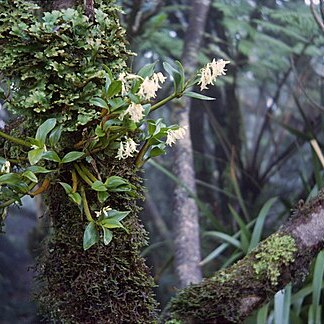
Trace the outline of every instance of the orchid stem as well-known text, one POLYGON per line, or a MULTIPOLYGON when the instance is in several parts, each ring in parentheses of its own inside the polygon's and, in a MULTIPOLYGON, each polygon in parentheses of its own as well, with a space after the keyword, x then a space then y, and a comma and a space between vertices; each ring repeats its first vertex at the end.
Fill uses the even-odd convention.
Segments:
POLYGON ((85 213, 86 217, 89 222, 94 222, 93 218, 92 218, 90 210, 88 204, 84 187, 81 185, 80 189, 82 201, 83 203, 83 209, 85 213))
POLYGON ((84 181, 90 186, 92 186, 93 182, 88 178, 78 165, 78 164, 75 163, 74 166, 77 172, 84 181))
POLYGON ((146 140, 144 144, 140 150, 135 160, 135 164, 137 168, 138 168, 142 167, 144 163, 143 159, 145 154, 149 148, 150 147, 149 140, 146 140))
POLYGON ((84 173, 90 180, 94 182, 99 180, 87 169, 87 168, 84 164, 80 163, 80 167, 81 169, 84 173))
POLYGON ((25 141, 12 136, 1 131, 0 132, 0 136, 16 144, 27 147, 31 148, 32 144, 25 141))
POLYGON ((178 97, 181 97, 182 94, 176 93, 176 92, 171 95, 165 98, 152 106, 151 105, 150 112, 154 111, 163 106, 168 102, 178 97))

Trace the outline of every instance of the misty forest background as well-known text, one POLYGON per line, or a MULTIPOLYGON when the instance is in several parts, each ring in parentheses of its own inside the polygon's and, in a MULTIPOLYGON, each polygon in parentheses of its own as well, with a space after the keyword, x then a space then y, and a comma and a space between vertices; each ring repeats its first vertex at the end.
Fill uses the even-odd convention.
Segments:
MULTIPOLYGON (((192 101, 190 113, 190 126, 193 149, 197 193, 192 193, 199 210, 202 257, 201 265, 205 277, 241 258, 263 238, 275 231, 288 217, 295 203, 316 195, 324 183, 320 148, 324 145, 323 121, 324 99, 324 26, 317 23, 315 18, 324 20, 324 13, 319 6, 313 6, 316 11, 312 13, 311 7, 301 0, 228 1, 213 0, 209 11, 198 59, 201 66, 216 57, 229 61, 227 76, 216 80, 216 87, 211 87, 203 93, 216 101, 192 101)), ((10 209, 5 228, 6 235, 0 235, 0 323, 37 323, 36 307, 31 300, 33 272, 29 270, 37 253, 37 245, 48 230, 44 208, 40 200, 25 199, 23 208, 14 207, 10 209)), ((143 251, 158 286, 156 294, 162 308, 175 293, 178 283, 174 270, 173 229, 176 225, 173 202, 175 184, 186 187, 173 171, 174 151, 170 148, 168 154, 148 163, 145 169, 146 200, 143 206, 142 219, 150 234, 149 246, 143 251)), ((119 5, 125 10, 120 20, 126 29, 131 50, 138 54, 130 62, 135 72, 145 64, 157 61, 158 70, 163 70, 162 62, 181 58, 185 31, 188 25, 189 4, 186 0, 145 1, 141 0, 119 0, 119 5)), ((302 285, 287 288, 277 294, 274 300, 257 312, 247 322, 255 323, 267 318, 270 323, 306 323, 313 314, 320 314, 324 258, 322 252, 315 261, 308 277, 302 285)), ((167 121, 177 120, 171 104, 162 114, 167 121)), ((1 120, 8 121, 9 115, 1 109, 1 120)), ((158 94, 163 98, 165 89, 158 94)))

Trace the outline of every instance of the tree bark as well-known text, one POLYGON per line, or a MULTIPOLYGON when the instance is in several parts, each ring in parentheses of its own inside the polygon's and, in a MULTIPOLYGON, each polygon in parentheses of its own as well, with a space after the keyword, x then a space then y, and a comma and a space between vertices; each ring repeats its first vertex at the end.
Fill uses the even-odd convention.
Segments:
MULTIPOLYGON (((190 138, 190 128, 188 130, 185 138, 177 143, 175 150, 175 154, 174 171, 176 175, 187 187, 188 191, 179 186, 175 187, 174 198, 174 209, 175 219, 174 224, 175 246, 175 264, 176 270, 179 280, 180 287, 185 287, 192 283, 196 283, 200 281, 202 277, 199 262, 201 257, 200 252, 198 209, 196 204, 193 198, 189 196, 188 192, 196 193, 194 168, 193 167, 193 159, 192 144, 190 138)), ((193 0, 189 21, 189 25, 185 37, 185 41, 182 59, 183 67, 189 75, 194 71, 197 65, 197 56, 203 33, 207 14, 210 3, 210 0, 201 1, 197 0, 193 0)), ((185 98, 175 107, 176 111, 178 124, 182 126, 189 126, 189 114, 191 102, 189 98, 185 98)))
POLYGON ((94 0, 84 0, 84 6, 86 15, 88 16, 90 20, 93 20, 94 16, 94 0))
POLYGON ((171 301, 170 310, 173 318, 181 319, 186 323, 240 323, 255 310, 270 300, 276 292, 282 289, 290 282, 299 283, 306 278, 311 260, 324 248, 324 191, 322 191, 317 198, 297 209, 292 215, 289 221, 252 251, 244 258, 229 268, 218 272, 212 277, 204 280, 199 284, 193 285, 183 290, 171 301))

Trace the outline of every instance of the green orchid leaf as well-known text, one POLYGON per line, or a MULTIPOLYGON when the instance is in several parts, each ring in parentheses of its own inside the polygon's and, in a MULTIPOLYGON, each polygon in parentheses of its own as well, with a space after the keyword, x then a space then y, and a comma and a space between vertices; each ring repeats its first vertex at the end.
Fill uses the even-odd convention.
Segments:
POLYGON ((38 178, 37 177, 32 171, 28 170, 26 170, 26 171, 22 173, 22 176, 26 178, 35 183, 39 182, 38 181, 38 178))
POLYGON ((72 151, 68 153, 63 157, 62 162, 63 163, 68 163, 76 160, 84 156, 84 152, 74 151, 72 151))
POLYGON ((99 241, 99 235, 96 226, 93 222, 90 222, 87 226, 84 232, 83 239, 83 248, 84 250, 88 250, 88 249, 99 241))
POLYGON ((109 197, 109 193, 106 191, 98 191, 97 194, 98 201, 101 203, 104 203, 107 199, 109 197))
POLYGON ((126 192, 128 193, 133 191, 133 186, 129 184, 127 185, 122 185, 115 188, 108 188, 108 191, 111 192, 126 192))
POLYGON ((56 152, 52 151, 47 151, 43 153, 42 158, 46 160, 52 161, 60 163, 61 161, 61 160, 56 152))
POLYGON ((119 80, 113 80, 111 84, 108 91, 107 96, 109 98, 111 98, 121 92, 122 88, 122 82, 119 80))
POLYGON ((182 95, 196 99, 202 100, 213 101, 211 100, 216 100, 216 98, 209 97, 201 94, 190 91, 186 92, 182 95))
POLYGON ((106 121, 103 127, 103 129, 105 132, 112 126, 116 126, 117 124, 117 126, 122 124, 122 121, 117 119, 111 119, 107 121, 106 121))
POLYGON ((175 61, 176 67, 177 65, 177 70, 179 73, 181 77, 180 88, 182 92, 184 89, 185 80, 185 76, 184 69, 180 61, 175 61))
POLYGON ((110 243, 113 237, 113 235, 112 230, 111 232, 108 228, 102 227, 102 228, 104 235, 104 244, 107 245, 110 243))
POLYGON ((68 196, 71 200, 72 201, 78 205, 81 205, 82 201, 80 194, 76 192, 72 193, 69 193, 68 196))
POLYGON ((144 66, 138 71, 137 75, 143 78, 152 76, 154 72, 157 62, 153 62, 155 63, 148 64, 144 66))
POLYGON ((113 219, 117 221, 121 221, 122 220, 128 215, 129 215, 130 211, 123 211, 112 210, 108 211, 108 217, 109 219, 113 219))
POLYGON ((100 181, 98 180, 94 182, 91 187, 93 190, 101 192, 99 191, 107 191, 107 190, 106 186, 100 181))
POLYGON ((50 173, 55 171, 53 170, 48 170, 45 168, 41 166, 31 166, 26 169, 36 174, 41 173, 45 174, 46 173, 50 173))
POLYGON ((111 77, 110 76, 107 72, 105 75, 106 82, 105 83, 104 90, 106 95, 108 95, 108 91, 111 84, 113 78, 111 77))
POLYGON ((118 98, 110 99, 109 98, 108 102, 111 107, 111 112, 115 111, 116 110, 124 105, 125 105, 125 101, 121 98, 117 97, 118 98))
POLYGON ((129 182, 125 179, 121 177, 117 176, 112 176, 106 179, 108 180, 105 181, 105 185, 109 191, 110 190, 116 188, 123 185, 129 185, 129 182))
POLYGON ((109 79, 113 80, 113 75, 110 68, 106 65, 104 64, 102 64, 102 66, 106 72, 108 77, 109 77, 109 79))
POLYGON ((98 125, 97 126, 95 130, 95 134, 99 137, 104 137, 106 135, 104 131, 101 127, 102 126, 98 125))
POLYGON ((58 125, 60 126, 56 126, 51 132, 49 136, 49 142, 51 147, 54 147, 59 141, 61 137, 63 127, 61 126, 63 125, 58 125))
POLYGON ((13 173, 8 173, 0 176, 0 185, 5 185, 3 184, 12 185, 16 185, 22 182, 22 179, 17 174, 13 173))
POLYGON ((101 222, 100 220, 100 225, 106 228, 112 229, 113 228, 124 228, 124 226, 120 223, 121 222, 113 218, 104 218, 101 222))
POLYGON ((23 194, 27 194, 29 192, 29 188, 27 184, 21 180, 20 181, 20 182, 15 184, 11 184, 9 185, 11 189, 15 190, 15 191, 23 194))
POLYGON ((91 104, 98 107, 108 109, 109 107, 107 103, 104 99, 97 97, 90 99, 90 104, 91 104))
POLYGON ((46 140, 46 138, 50 131, 55 127, 56 123, 56 119, 54 118, 49 118, 51 119, 47 119, 44 123, 41 124, 37 130, 35 138, 39 141, 44 145, 46 140))
POLYGON ((174 89, 176 93, 179 93, 183 91, 183 81, 181 72, 180 72, 174 67, 170 64, 164 61, 163 66, 166 71, 173 79, 174 85, 174 89))
POLYGON ((152 148, 149 154, 149 157, 155 157, 166 153, 165 148, 166 147, 165 143, 160 143, 160 144, 152 146, 152 148))
POLYGON ((67 194, 71 194, 73 189, 72 188, 69 184, 63 182, 59 182, 62 186, 67 194))
POLYGON ((44 149, 42 148, 36 148, 38 149, 34 149, 28 152, 28 159, 31 165, 34 165, 42 159, 42 156, 44 152, 44 149))

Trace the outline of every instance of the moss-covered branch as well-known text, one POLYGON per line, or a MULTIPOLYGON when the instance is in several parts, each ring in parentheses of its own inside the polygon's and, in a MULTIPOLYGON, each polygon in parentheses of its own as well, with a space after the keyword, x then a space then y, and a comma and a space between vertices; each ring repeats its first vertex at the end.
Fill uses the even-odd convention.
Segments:
POLYGON ((307 275, 310 262, 324 246, 324 192, 321 192, 318 197, 294 212, 290 220, 275 233, 268 238, 244 258, 229 268, 218 272, 212 277, 179 292, 175 298, 171 301, 169 310, 172 318, 180 320, 185 323, 233 323, 240 323, 255 310, 272 298, 276 292, 282 289, 290 282, 296 283, 302 281, 307 275))

